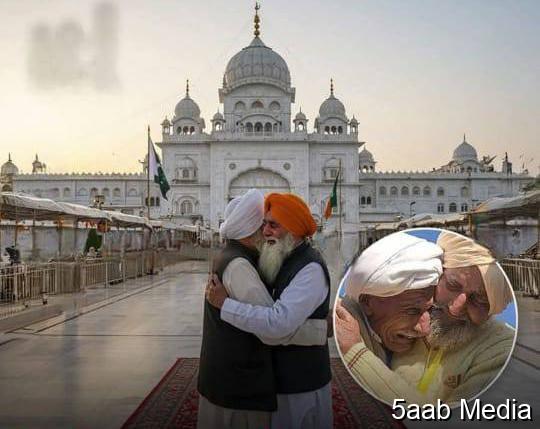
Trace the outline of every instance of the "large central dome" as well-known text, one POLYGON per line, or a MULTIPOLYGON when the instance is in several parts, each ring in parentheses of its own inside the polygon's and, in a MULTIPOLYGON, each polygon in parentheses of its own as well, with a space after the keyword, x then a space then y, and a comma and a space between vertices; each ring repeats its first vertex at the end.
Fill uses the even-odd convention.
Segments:
POLYGON ((265 83, 277 86, 285 90, 290 89, 291 82, 290 73, 287 65, 283 58, 270 48, 266 46, 257 35, 249 45, 233 56, 227 65, 224 78, 224 82, 228 90, 247 84, 258 83, 265 83))

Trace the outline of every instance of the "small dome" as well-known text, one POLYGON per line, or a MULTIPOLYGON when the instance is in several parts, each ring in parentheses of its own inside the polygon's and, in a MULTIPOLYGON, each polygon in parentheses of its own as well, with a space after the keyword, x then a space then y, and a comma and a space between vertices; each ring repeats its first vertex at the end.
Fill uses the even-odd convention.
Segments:
POLYGON ((215 113, 213 117, 213 121, 222 121, 224 120, 224 116, 219 111, 215 113))
POLYGON ((0 173, 2 176, 13 175, 17 175, 19 172, 18 167, 11 161, 11 157, 9 156, 7 161, 3 164, 2 165, 0 169, 0 173))
POLYGON ((327 117, 338 117, 346 120, 346 113, 345 108, 342 102, 338 99, 332 93, 329 98, 326 99, 321 105, 319 111, 319 115, 321 119, 327 117))
POLYGON ((466 141, 464 135, 464 141, 454 150, 453 155, 453 160, 457 162, 461 162, 468 161, 472 160, 477 161, 477 153, 474 147, 466 141))
POLYGON ((303 120, 305 121, 307 119, 305 114, 300 110, 296 115, 295 118, 295 120, 303 120))
POLYGON ((369 162, 374 162, 374 159, 373 154, 364 147, 364 148, 359 154, 359 159, 360 161, 369 162))
POLYGON ((179 101, 175 108, 175 115, 176 119, 184 118, 195 119, 200 119, 200 109, 196 102, 192 100, 188 94, 183 98, 183 99, 179 101))
POLYGON ((270 48, 266 46, 257 35, 249 45, 233 56, 227 64, 224 79, 224 83, 228 89, 233 89, 244 84, 257 83, 266 83, 273 84, 287 91, 290 87, 291 81, 289 69, 284 59, 278 54, 270 48))
POLYGON ((350 125, 358 125, 359 123, 357 119, 353 116, 351 120, 350 121, 350 125))
POLYGON ((165 117, 164 121, 160 124, 163 126, 170 126, 171 124, 167 117, 165 117))

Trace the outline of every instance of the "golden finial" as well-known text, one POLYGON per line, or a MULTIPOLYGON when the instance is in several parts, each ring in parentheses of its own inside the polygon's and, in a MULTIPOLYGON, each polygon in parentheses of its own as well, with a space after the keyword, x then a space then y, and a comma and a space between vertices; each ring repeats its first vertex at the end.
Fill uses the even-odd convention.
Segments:
POLYGON ((334 94, 334 87, 333 78, 331 78, 330 81, 330 88, 331 96, 335 95, 334 94))
POLYGON ((189 79, 187 79, 186 82, 186 96, 189 96, 189 79))
POLYGON ((260 33, 259 28, 260 28, 259 23, 260 23, 260 19, 258 13, 259 8, 260 10, 260 5, 257 1, 255 4, 255 8, 254 27, 254 33, 255 37, 259 37, 260 33))

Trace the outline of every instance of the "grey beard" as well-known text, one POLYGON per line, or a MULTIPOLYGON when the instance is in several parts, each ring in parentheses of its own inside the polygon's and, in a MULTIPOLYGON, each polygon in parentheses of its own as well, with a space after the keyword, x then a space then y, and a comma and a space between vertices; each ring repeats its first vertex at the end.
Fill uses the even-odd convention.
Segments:
POLYGON ((264 280, 269 284, 273 283, 281 267, 284 260, 291 252, 294 249, 295 245, 293 237, 288 233, 283 239, 278 240, 273 244, 271 245, 266 242, 262 245, 259 261, 259 270, 264 280))
POLYGON ((450 350, 457 347, 461 347, 471 341, 478 333, 478 327, 468 320, 457 320, 452 318, 446 314, 442 307, 434 305, 431 314, 431 331, 427 339, 431 347, 440 348, 446 350, 450 350))

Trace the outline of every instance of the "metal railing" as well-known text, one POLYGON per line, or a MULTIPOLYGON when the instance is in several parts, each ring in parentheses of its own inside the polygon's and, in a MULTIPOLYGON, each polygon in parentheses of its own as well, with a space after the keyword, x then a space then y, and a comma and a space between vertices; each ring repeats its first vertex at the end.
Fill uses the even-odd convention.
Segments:
POLYGON ((55 262, 31 264, 24 264, 0 267, 0 319, 18 312, 30 306, 33 301, 42 300, 44 303, 49 295, 54 295, 81 292, 88 288, 108 287, 115 284, 163 270, 165 266, 172 265, 184 259, 178 251, 171 252, 163 251, 148 250, 144 251, 127 253, 123 256, 110 256, 102 258, 88 258, 73 262, 55 262))
POLYGON ((499 262, 506 273, 515 291, 521 291, 527 296, 532 296, 536 298, 540 297, 540 260, 535 259, 515 258, 506 258, 499 262))

